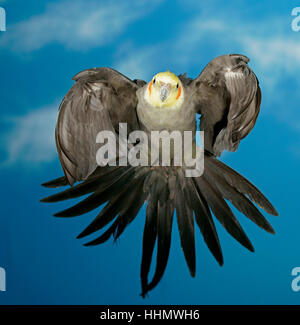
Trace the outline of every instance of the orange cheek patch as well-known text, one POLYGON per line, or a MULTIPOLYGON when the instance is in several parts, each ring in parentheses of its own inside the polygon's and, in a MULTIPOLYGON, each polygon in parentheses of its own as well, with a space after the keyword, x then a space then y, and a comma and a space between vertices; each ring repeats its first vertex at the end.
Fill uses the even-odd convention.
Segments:
POLYGON ((177 101, 179 97, 180 97, 181 93, 181 86, 179 86, 178 93, 176 99, 177 101))
POLYGON ((148 89, 149 91, 150 96, 151 94, 151 92, 153 80, 152 80, 149 85, 148 89))

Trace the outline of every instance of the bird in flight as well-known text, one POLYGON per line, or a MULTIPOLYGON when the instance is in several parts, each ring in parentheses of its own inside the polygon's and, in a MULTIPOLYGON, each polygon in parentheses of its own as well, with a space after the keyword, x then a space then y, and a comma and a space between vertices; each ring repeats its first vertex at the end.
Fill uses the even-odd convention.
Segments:
MULTIPOLYGON (((98 237, 84 245, 99 245, 112 237, 117 240, 129 224, 134 220, 141 208, 145 205, 145 220, 141 269, 141 284, 143 297, 160 282, 167 265, 170 248, 173 217, 176 216, 182 249, 191 275, 195 276, 196 266, 195 239, 195 225, 199 227, 200 231, 207 246, 219 264, 223 265, 223 257, 220 243, 215 225, 215 218, 222 224, 229 234, 250 251, 255 250, 227 202, 229 202, 247 217, 260 227, 270 233, 275 232, 261 212, 259 208, 272 215, 278 215, 277 211, 263 194, 245 178, 218 159, 224 150, 236 151, 241 140, 247 136, 254 126, 260 110, 261 94, 258 79, 248 65, 249 59, 245 56, 237 54, 221 55, 210 61, 196 79, 187 78, 186 74, 177 76, 169 71, 156 74, 148 83, 142 80, 131 80, 114 69, 108 68, 93 68, 81 72, 74 76, 75 83, 63 100, 60 106, 55 132, 56 145, 64 176, 42 184, 46 187, 53 188, 68 186, 65 190, 40 200, 44 202, 55 202, 88 195, 77 204, 54 215, 60 217, 71 217, 81 215, 100 208, 93 222, 77 237, 81 238, 102 230, 98 237), (102 146, 96 140, 99 131, 108 131, 117 137, 121 134, 120 123, 126 123, 128 132, 142 131, 148 134, 154 131, 167 131, 192 132, 192 148, 196 146, 197 113, 200 114, 200 130, 204 131, 203 158, 204 169, 200 176, 185 177, 186 166, 164 165, 159 163, 144 165, 121 164, 109 165, 99 165, 96 158, 98 149, 102 146), (157 244, 156 265, 153 277, 149 280, 149 272, 155 246, 157 244)), ((137 141, 129 145, 131 149, 137 145, 151 146, 147 142, 137 141)))

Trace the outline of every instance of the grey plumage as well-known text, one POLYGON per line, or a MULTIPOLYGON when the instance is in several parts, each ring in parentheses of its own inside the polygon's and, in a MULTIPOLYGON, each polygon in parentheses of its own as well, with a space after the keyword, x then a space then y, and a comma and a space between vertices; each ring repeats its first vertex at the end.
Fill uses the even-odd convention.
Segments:
POLYGON ((258 80, 253 72, 247 64, 249 60, 246 56, 234 54, 217 57, 211 61, 204 69, 198 77, 191 82, 190 86, 196 89, 195 103, 197 112, 202 114, 200 128, 205 131, 205 142, 207 150, 219 156, 224 150, 235 151, 237 150, 240 140, 247 136, 254 126, 259 113, 261 98, 261 93, 258 80))
POLYGON ((128 132, 139 128, 136 113, 137 99, 135 93, 139 86, 115 70, 107 68, 99 68, 97 69, 89 69, 81 72, 73 78, 76 82, 61 103, 55 133, 56 142, 58 153, 62 167, 70 185, 77 181, 83 180, 93 172, 97 167, 95 158, 97 150, 100 146, 96 144, 96 137, 99 131, 104 130, 108 130, 114 132, 118 132, 118 124, 123 122, 128 124, 129 128, 128 132))
POLYGON ((131 80, 113 69, 105 68, 97 68, 85 70, 74 77, 75 83, 63 100, 60 108, 55 134, 58 153, 65 176, 43 184, 50 188, 73 185, 65 190, 40 201, 53 202, 89 195, 76 205, 56 214, 57 217, 71 217, 84 214, 106 204, 93 221, 77 238, 82 238, 100 230, 112 223, 99 237, 87 243, 87 246, 100 244, 112 237, 116 240, 134 219, 143 205, 147 203, 144 229, 141 274, 142 296, 155 287, 163 276, 167 263, 170 249, 173 218, 175 212, 183 252, 191 275, 194 276, 196 271, 195 226, 199 228, 207 246, 220 265, 224 264, 220 243, 214 222, 213 215, 235 239, 248 249, 254 251, 253 246, 226 201, 230 202, 247 217, 264 230, 274 234, 273 229, 254 203, 271 215, 277 215, 277 211, 263 194, 245 178, 216 158, 225 150, 236 151, 240 142, 253 128, 260 109, 261 95, 258 80, 248 65, 249 59, 242 55, 233 54, 221 56, 211 61, 197 78, 191 79, 184 74, 179 76, 185 91, 189 96, 184 114, 190 119, 188 123, 181 121, 173 126, 194 131, 196 112, 201 114, 200 128, 205 132, 205 148, 204 173, 201 177, 184 178, 184 169, 180 167, 147 166, 143 167, 122 166, 97 166, 95 157, 98 146, 95 141, 97 133, 102 130, 109 130, 118 135, 118 124, 122 122, 127 123, 129 132, 146 128, 139 118, 137 111, 139 96, 148 84, 142 80, 131 80), (155 243, 157 245, 156 268, 152 280, 148 279, 155 243))

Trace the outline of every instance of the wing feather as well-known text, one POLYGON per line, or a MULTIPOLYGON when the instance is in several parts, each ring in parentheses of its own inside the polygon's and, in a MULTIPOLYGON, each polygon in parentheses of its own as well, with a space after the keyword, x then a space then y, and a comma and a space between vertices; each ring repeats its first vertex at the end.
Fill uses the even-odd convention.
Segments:
POLYGON ((204 69, 198 77, 191 82, 189 87, 193 88, 196 112, 201 114, 201 122, 200 127, 205 133, 205 148, 213 154, 220 156, 224 150, 236 151, 241 140, 247 136, 254 126, 259 113, 261 101, 261 92, 258 80, 255 74, 248 66, 249 59, 245 56, 237 54, 229 54, 220 56, 212 60, 204 69))
POLYGON ((139 87, 139 85, 113 69, 105 68, 96 68, 83 71, 78 74, 73 78, 76 82, 64 98, 60 106, 59 111, 55 134, 57 148, 61 164, 69 184, 85 179, 94 172, 97 166, 96 159, 96 153, 100 146, 96 141, 96 137, 99 132, 105 130, 117 134, 119 123, 127 123, 129 131, 133 129, 139 129, 136 111, 137 100, 136 91, 139 87))

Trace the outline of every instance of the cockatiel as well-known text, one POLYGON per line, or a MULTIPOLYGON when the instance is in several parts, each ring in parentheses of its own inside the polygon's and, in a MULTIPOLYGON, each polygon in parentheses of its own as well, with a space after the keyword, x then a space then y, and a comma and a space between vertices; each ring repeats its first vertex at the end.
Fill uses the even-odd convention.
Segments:
POLYGON ((108 68, 95 68, 82 71, 73 78, 76 82, 64 98, 60 106, 55 134, 57 149, 64 176, 43 184, 47 187, 71 186, 64 191, 40 200, 44 202, 55 202, 90 194, 74 206, 55 215, 61 217, 71 217, 81 215, 106 204, 93 221, 77 238, 82 238, 110 225, 100 236, 84 245, 95 245, 105 242, 112 236, 116 240, 134 219, 145 203, 146 209, 141 270, 142 297, 157 285, 162 277, 166 267, 170 248, 173 216, 176 215, 182 248, 190 272, 193 277, 196 271, 194 226, 196 222, 209 249, 220 265, 224 264, 222 252, 213 216, 223 225, 227 232, 250 251, 255 250, 226 201, 230 202, 249 219, 268 232, 274 233, 273 229, 254 203, 271 215, 278 215, 277 211, 263 194, 245 178, 216 158, 225 150, 236 151, 241 140, 247 136, 254 126, 259 113, 261 101, 261 92, 257 78, 248 65, 249 58, 238 54, 229 54, 212 59, 196 79, 187 78, 185 74, 177 76, 169 71, 156 74, 148 83, 141 80, 131 80, 115 70, 108 68), (96 138, 99 131, 107 130, 118 136, 120 123, 126 123, 128 132, 142 130, 149 134, 153 131, 192 131, 195 137, 196 125, 196 113, 201 115, 200 130, 204 132, 204 171, 201 176, 185 177, 185 166, 168 166, 158 165, 138 166, 99 166, 96 161, 96 153, 99 147, 96 138), (155 242, 157 244, 156 269, 151 282, 148 278, 155 242))

